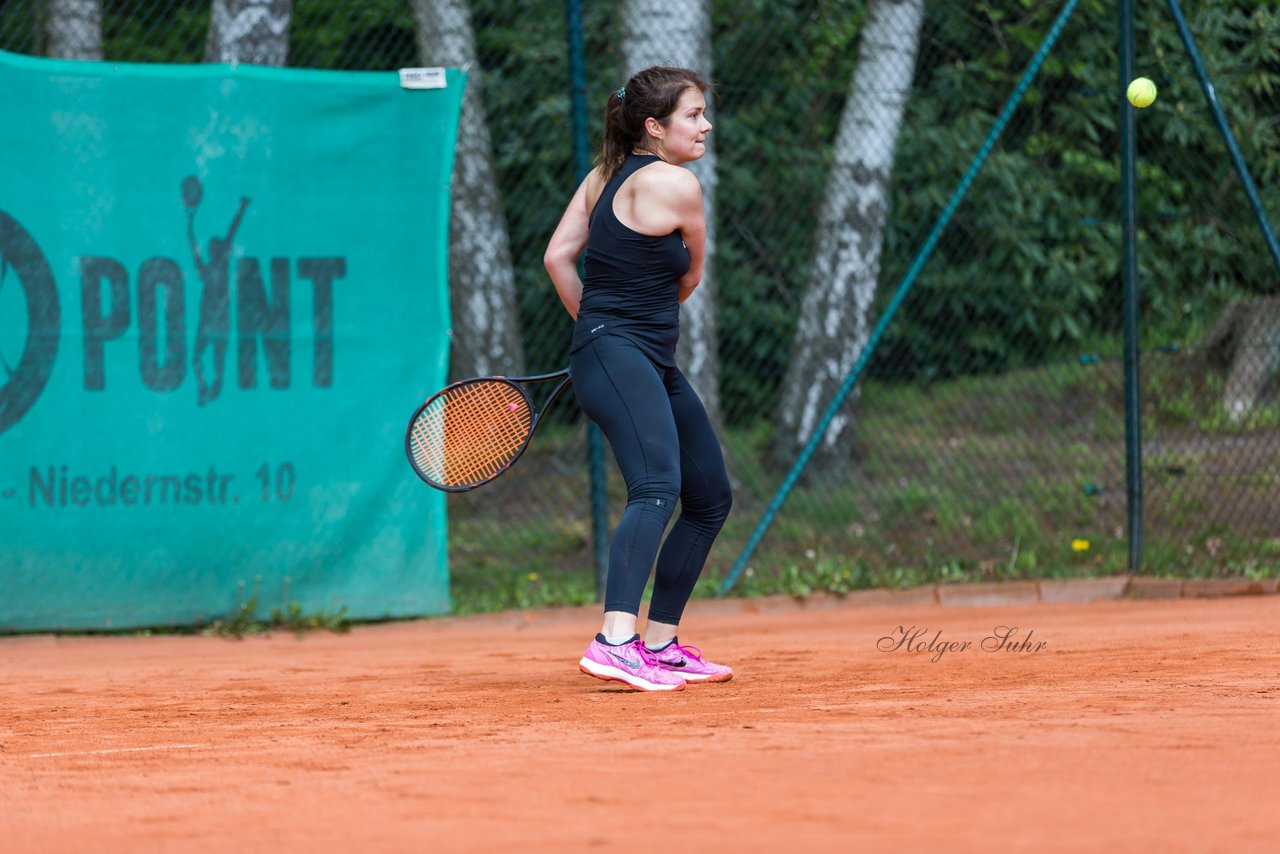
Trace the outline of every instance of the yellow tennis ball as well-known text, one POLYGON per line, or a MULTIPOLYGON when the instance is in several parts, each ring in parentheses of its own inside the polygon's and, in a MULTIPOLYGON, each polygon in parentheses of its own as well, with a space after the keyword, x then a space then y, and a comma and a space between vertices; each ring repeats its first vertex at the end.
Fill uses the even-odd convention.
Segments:
POLYGON ((1127 96, 1130 103, 1136 108, 1144 108, 1153 103, 1157 95, 1156 85, 1149 78, 1140 77, 1133 80, 1127 88, 1127 96))

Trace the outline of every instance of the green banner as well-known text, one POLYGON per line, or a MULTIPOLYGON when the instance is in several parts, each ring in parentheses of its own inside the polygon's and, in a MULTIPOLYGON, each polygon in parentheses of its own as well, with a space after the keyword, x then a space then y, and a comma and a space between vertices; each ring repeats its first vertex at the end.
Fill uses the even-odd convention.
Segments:
POLYGON ((0 483, 0 631, 196 624, 226 618, 256 595, 259 617, 278 607, 373 618, 439 613, 449 609, 444 496, 416 480, 404 458, 402 431, 415 406, 445 381, 448 346, 447 242, 449 186, 464 79, 460 72, 352 73, 223 66, 165 66, 53 61, 0 53, 0 483))

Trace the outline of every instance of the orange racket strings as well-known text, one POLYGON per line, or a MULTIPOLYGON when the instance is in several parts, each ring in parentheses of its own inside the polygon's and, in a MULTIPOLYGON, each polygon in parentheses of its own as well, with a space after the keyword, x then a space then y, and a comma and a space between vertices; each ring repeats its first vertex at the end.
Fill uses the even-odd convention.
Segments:
POLYGON ((443 486, 462 486, 480 483, 498 474, 515 459, 530 433, 532 422, 532 413, 526 398, 517 388, 505 382, 486 380, 461 385, 443 392, 420 413, 411 430, 410 445, 415 463, 430 480, 443 486))

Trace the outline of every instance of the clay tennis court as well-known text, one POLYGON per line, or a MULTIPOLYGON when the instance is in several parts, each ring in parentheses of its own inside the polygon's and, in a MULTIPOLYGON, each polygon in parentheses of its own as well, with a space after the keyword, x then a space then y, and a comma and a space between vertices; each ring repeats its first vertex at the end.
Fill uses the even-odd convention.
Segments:
POLYGON ((199 637, 23 637, 0 639, 0 847, 10 851, 326 851, 659 849, 663 851, 1111 849, 1128 850, 1277 850, 1273 775, 1280 764, 1280 689, 1276 684, 1280 596, 955 607, 906 594, 877 605, 764 601, 694 602, 683 639, 738 667, 734 681, 659 695, 632 693, 577 673, 576 658, 598 622, 594 608, 360 626, 349 632, 226 639, 199 637), (981 642, 1000 626, 1017 627, 1022 650, 982 651, 981 642), (928 631, 896 647, 899 626, 928 631))

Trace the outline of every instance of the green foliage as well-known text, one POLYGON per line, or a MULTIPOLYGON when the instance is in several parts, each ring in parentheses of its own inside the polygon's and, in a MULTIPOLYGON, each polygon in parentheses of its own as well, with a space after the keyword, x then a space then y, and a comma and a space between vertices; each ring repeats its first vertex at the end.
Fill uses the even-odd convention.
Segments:
POLYGON ((496 562, 480 571, 460 577, 453 587, 454 613, 463 614, 569 605, 586 605, 596 601, 595 587, 591 580, 579 573, 527 570, 496 562))
POLYGON ((826 1, 817 3, 750 1, 713 3, 713 63, 719 85, 714 116, 719 178, 715 201, 718 227, 714 275, 718 284, 719 335, 722 358, 722 394, 732 419, 751 419, 770 406, 772 394, 788 363, 795 320, 806 288, 816 222, 830 164, 830 146, 855 66, 863 3, 826 1))
POLYGON ((103 0, 103 40, 104 58, 112 61, 162 63, 200 63, 204 58, 211 14, 209 0, 174 0, 161 4, 140 4, 135 0, 103 0))
MULTIPOLYGON (((1085 3, 1080 6, 973 187, 893 327, 874 366, 879 374, 931 377, 1008 369, 1070 354, 1094 330, 1116 331, 1120 322, 1120 206, 1117 129, 1122 108, 1112 4, 1085 3)), ((1231 295, 1269 290, 1276 273, 1165 4, 1135 4, 1138 72, 1154 78, 1161 92, 1154 107, 1137 114, 1139 246, 1145 338, 1177 342, 1211 318, 1231 295)), ((934 221, 940 211, 937 191, 954 187, 1044 35, 1060 4, 986 3, 967 16, 946 5, 931 5, 925 47, 896 162, 883 287, 899 280, 920 240, 922 223, 934 221)), ((1279 76, 1280 12, 1242 4, 1201 4, 1189 21, 1253 176, 1264 185, 1280 166, 1280 147, 1271 121, 1279 76)))
POLYGON ((289 47, 290 65, 319 68, 375 70, 393 70, 421 65, 414 37, 414 25, 409 3, 404 0, 363 0, 359 4, 341 0, 308 0, 293 4, 289 47))
POLYGON ((0 0, 0 49, 18 53, 40 53, 42 46, 37 23, 40 19, 38 0, 0 0), (26 26, 14 25, 18 21, 22 21, 26 26))

